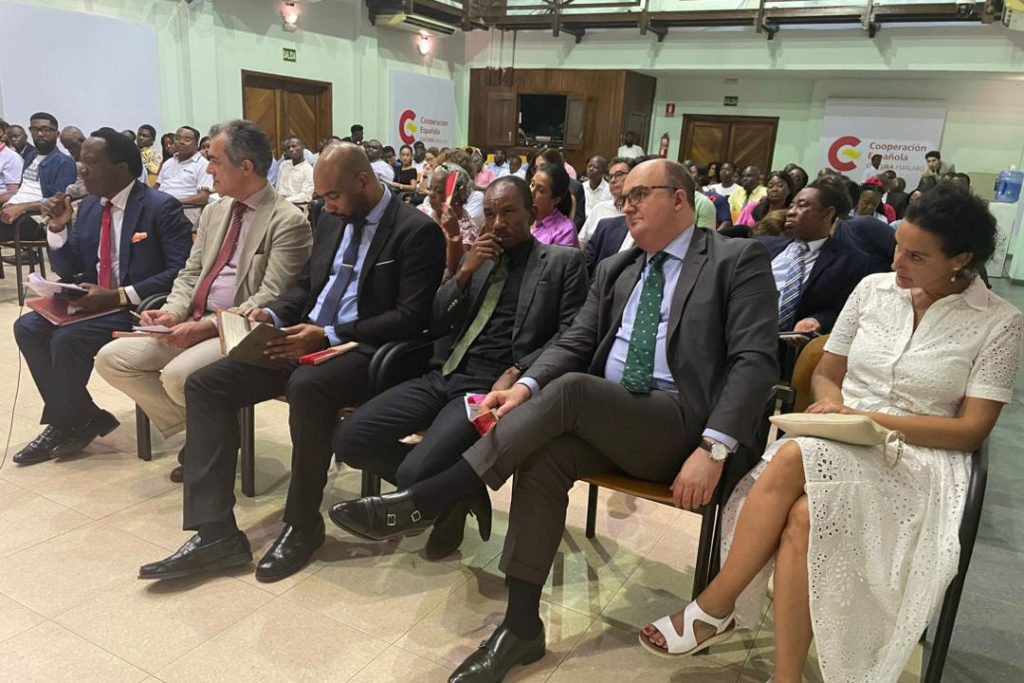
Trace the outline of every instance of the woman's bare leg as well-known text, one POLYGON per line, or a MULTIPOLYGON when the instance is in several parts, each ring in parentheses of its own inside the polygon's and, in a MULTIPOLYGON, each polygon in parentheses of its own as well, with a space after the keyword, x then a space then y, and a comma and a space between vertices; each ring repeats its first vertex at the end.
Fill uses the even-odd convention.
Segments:
POLYGON ((774 613, 776 652, 776 664, 775 683, 799 683, 813 635, 809 603, 808 572, 807 563, 810 529, 808 501, 805 494, 799 498, 791 508, 778 550, 775 569, 774 613))

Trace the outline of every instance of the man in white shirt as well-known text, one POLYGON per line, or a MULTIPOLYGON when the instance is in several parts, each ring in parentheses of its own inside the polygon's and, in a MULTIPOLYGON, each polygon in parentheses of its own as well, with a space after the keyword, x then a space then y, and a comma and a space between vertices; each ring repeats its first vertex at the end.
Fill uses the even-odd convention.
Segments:
MULTIPOLYGON (((632 157, 615 157, 611 161, 607 169, 608 180, 606 182, 608 189, 608 199, 595 204, 592 208, 588 207, 586 220, 579 234, 579 239, 582 248, 592 238, 599 222, 604 219, 622 215, 619 203, 624 182, 633 164, 632 157)), ((585 191, 589 183, 584 185, 585 191)))
POLYGON ((585 211, 588 217, 596 204, 613 199, 606 176, 608 172, 608 162, 604 157, 596 155, 588 160, 586 168, 587 182, 583 183, 585 202, 585 211))
POLYGON ((872 178, 876 177, 882 173, 881 167, 882 158, 882 154, 875 154, 870 157, 869 165, 865 170, 862 178, 862 182, 865 182, 872 178))
POLYGON ((370 161, 375 174, 382 183, 390 183, 394 181, 394 168, 383 159, 383 147, 381 142, 375 139, 371 139, 363 143, 363 148, 367 155, 370 161))
POLYGON ((213 180, 207 172, 208 160, 199 153, 199 132, 192 127, 184 126, 175 131, 175 155, 164 162, 161 168, 155 188, 167 193, 179 200, 184 207, 203 207, 209 202, 213 180))
POLYGON ((527 167, 523 163, 523 159, 517 154, 513 154, 509 159, 508 163, 509 167, 509 175, 515 175, 525 180, 527 167))
POLYGON ((494 174, 495 179, 502 177, 510 173, 509 166, 506 157, 505 151, 501 149, 496 149, 493 154, 494 163, 488 165, 490 169, 494 174))
POLYGON ((5 144, 5 134, 8 127, 6 122, 0 119, 0 207, 16 193, 21 181, 24 163, 22 158, 16 151, 5 144))
POLYGON ((413 144, 413 154, 414 166, 417 171, 418 178, 421 177, 426 166, 426 160, 427 150, 425 145, 421 140, 416 140, 413 144))
POLYGON ((286 200, 295 204, 307 204, 312 200, 313 188, 313 167, 305 157, 305 149, 300 139, 296 137, 289 137, 284 144, 284 158, 278 170, 278 177, 275 189, 286 200))
POLYGON ((720 182, 709 186, 708 191, 713 192, 727 199, 741 187, 734 182, 735 176, 735 166, 730 162, 723 162, 719 167, 718 175, 720 182))
POLYGON ((635 133, 631 131, 626 131, 623 136, 623 145, 618 148, 617 157, 637 158, 646 155, 643 148, 635 144, 636 138, 635 133))

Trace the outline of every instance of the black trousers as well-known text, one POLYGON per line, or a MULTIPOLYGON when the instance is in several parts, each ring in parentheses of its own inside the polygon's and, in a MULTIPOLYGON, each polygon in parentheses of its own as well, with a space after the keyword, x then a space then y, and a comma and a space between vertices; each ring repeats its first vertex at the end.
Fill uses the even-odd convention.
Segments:
POLYGON ((331 459, 331 437, 341 408, 357 404, 367 398, 370 354, 353 351, 316 366, 301 366, 294 362, 280 369, 264 368, 224 359, 193 373, 186 382, 186 439, 184 465, 184 528, 195 530, 205 523, 228 523, 233 522, 234 488, 239 442, 237 412, 240 408, 285 395, 289 404, 289 423, 292 446, 292 471, 284 519, 286 524, 302 527, 317 523, 331 459))
POLYGON ((29 214, 20 217, 12 224, 0 223, 0 241, 14 241, 16 234, 22 241, 44 240, 46 229, 29 214))
POLYGON ((368 470, 395 484, 401 489, 444 470, 456 462, 463 452, 479 439, 479 434, 467 418, 464 403, 465 393, 487 393, 497 378, 496 374, 464 374, 457 372, 446 378, 440 371, 433 371, 422 377, 407 381, 386 391, 369 401, 335 428, 333 443, 338 459, 352 467, 368 470), (421 443, 414 446, 400 443, 399 439, 425 429, 426 433, 421 443))
POLYGON ((464 457, 489 487, 496 489, 515 473, 509 528, 499 568, 508 575, 540 586, 545 583, 564 532, 568 493, 576 480, 620 469, 633 477, 671 484, 687 456, 696 448, 704 425, 687 425, 680 405, 673 395, 655 390, 647 395, 634 395, 618 383, 582 373, 568 373, 550 383, 539 394, 504 417, 493 430, 465 453, 464 457))
POLYGON ((27 313, 14 323, 14 336, 44 402, 44 407, 40 422, 64 431, 71 430, 94 416, 99 410, 88 391, 87 386, 98 350, 112 339, 112 332, 118 330, 130 330, 132 323, 129 313, 125 311, 61 327, 57 327, 35 312, 27 313))

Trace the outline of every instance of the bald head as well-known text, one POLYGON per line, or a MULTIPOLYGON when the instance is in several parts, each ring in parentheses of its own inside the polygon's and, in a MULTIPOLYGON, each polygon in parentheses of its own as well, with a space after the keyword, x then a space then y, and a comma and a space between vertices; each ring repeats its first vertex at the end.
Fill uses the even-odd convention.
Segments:
POLYGON ((623 208, 629 231, 638 247, 652 254, 660 251, 694 223, 694 182, 683 165, 664 159, 655 159, 637 164, 625 179, 622 196, 626 200, 623 208))
POLYGON ((60 142, 76 162, 80 159, 82 146, 86 138, 83 132, 78 128, 74 126, 67 126, 60 132, 60 142))
POLYGON ((376 176, 368 158, 362 147, 351 143, 341 142, 334 142, 325 147, 314 167, 314 194, 324 199, 326 209, 330 212, 350 219, 365 217, 380 200, 383 194, 383 188, 376 176))

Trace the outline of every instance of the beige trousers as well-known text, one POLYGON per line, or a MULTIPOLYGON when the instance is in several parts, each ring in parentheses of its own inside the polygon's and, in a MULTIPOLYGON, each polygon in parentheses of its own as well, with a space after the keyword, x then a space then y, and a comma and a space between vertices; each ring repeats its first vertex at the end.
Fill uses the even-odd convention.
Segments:
POLYGON ((133 337, 117 339, 104 346, 96 356, 95 369, 107 382, 133 399, 144 411, 165 438, 185 429, 185 382, 193 372, 222 358, 219 338, 211 338, 185 350, 167 346, 152 338, 133 337))

